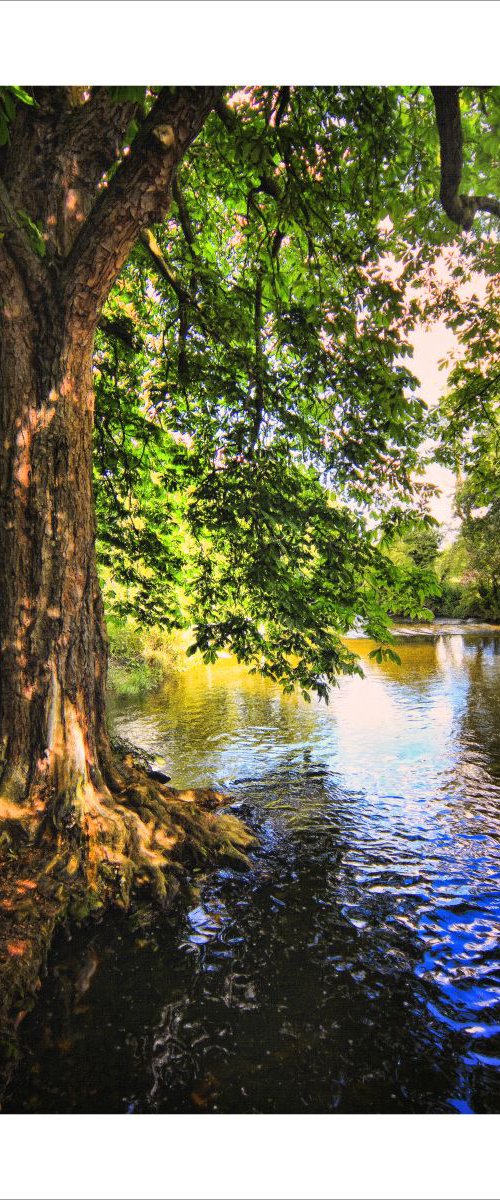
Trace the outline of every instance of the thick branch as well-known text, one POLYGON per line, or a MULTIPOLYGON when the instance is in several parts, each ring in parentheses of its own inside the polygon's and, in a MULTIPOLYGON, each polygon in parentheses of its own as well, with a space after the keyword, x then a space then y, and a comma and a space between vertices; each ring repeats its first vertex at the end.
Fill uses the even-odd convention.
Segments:
POLYGON ((42 263, 30 244, 27 235, 20 222, 14 209, 7 188, 0 177, 0 232, 2 236, 2 241, 9 256, 19 271, 29 295, 35 300, 40 300, 40 293, 41 289, 45 290, 46 274, 42 263))
POLYGON ((10 140, 7 148, 2 174, 14 206, 24 208, 36 223, 45 223, 48 203, 48 183, 56 172, 58 151, 61 133, 72 113, 70 88, 50 86, 33 88, 34 106, 18 105, 10 131, 10 140))
POLYGON ((121 152, 126 131, 138 108, 136 102, 115 100, 108 88, 97 87, 90 90, 82 88, 47 87, 34 89, 35 105, 31 108, 18 109, 12 130, 11 141, 5 167, 5 180, 15 206, 25 208, 33 220, 44 228, 47 256, 58 259, 68 254, 81 228, 82 219, 87 217, 96 200, 98 185, 103 176, 116 162, 121 152))
POLYGON ((139 107, 137 102, 116 100, 110 93, 110 89, 101 86, 92 88, 89 98, 71 114, 71 119, 67 124, 65 152, 73 154, 79 162, 81 173, 89 186, 95 186, 105 172, 116 160, 128 127, 136 115, 139 107))
POLYGON ((476 211, 484 211, 500 217, 500 200, 494 197, 461 194, 459 190, 463 167, 463 140, 460 110, 459 87, 431 87, 434 102, 440 143, 441 163, 441 175, 440 198, 444 210, 450 219, 465 231, 471 230, 476 211))
POLYGON ((142 230, 162 219, 169 207, 172 185, 177 167, 188 147, 200 131, 219 93, 219 88, 201 88, 181 87, 172 92, 164 88, 136 136, 129 156, 125 158, 108 185, 104 188, 98 201, 84 225, 68 259, 66 269, 66 286, 76 319, 96 320, 106 296, 142 230))
POLYGON ((220 96, 216 101, 214 107, 215 111, 227 130, 233 132, 235 128, 239 123, 235 113, 224 101, 220 96))
POLYGON ((487 212, 500 218, 500 199, 489 196, 476 196, 475 198, 476 210, 487 212))
POLYGON ((120 102, 114 99, 106 87, 92 88, 90 98, 72 111, 60 134, 58 156, 58 168, 54 176, 54 184, 49 200, 49 207, 57 216, 53 238, 57 252, 63 256, 68 254, 79 232, 82 215, 87 218, 96 200, 98 184, 105 174, 119 160, 127 130, 138 110, 138 104, 130 101, 120 102))

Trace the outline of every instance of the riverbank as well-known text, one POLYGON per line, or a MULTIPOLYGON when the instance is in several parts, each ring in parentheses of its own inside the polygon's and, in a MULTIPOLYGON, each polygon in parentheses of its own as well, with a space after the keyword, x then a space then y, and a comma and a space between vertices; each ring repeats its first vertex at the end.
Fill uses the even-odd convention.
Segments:
POLYGON ((108 675, 108 688, 111 694, 118 696, 142 695, 155 690, 182 672, 187 665, 186 650, 191 640, 189 631, 166 631, 157 626, 145 626, 131 617, 120 619, 113 614, 107 618, 110 657, 108 675))

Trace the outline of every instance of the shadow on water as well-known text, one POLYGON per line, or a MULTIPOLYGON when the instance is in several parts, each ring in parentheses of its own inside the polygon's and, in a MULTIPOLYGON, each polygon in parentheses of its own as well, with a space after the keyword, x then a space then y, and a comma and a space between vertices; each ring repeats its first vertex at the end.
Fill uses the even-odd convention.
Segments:
POLYGON ((328 707, 287 697, 226 659, 210 670, 196 666, 163 695, 125 704, 110 714, 119 733, 165 757, 177 785, 214 782, 232 791, 236 807, 259 829, 261 841, 250 872, 198 876, 192 903, 159 920, 151 914, 109 918, 99 927, 60 937, 39 1005, 22 1027, 26 1059, 13 1088, 6 1111, 71 1112, 499 1112, 500 1106, 500 908, 498 886, 500 823, 500 642, 498 636, 456 635, 401 643, 402 666, 369 664, 367 641, 358 645, 366 663, 366 680, 344 679, 328 707))

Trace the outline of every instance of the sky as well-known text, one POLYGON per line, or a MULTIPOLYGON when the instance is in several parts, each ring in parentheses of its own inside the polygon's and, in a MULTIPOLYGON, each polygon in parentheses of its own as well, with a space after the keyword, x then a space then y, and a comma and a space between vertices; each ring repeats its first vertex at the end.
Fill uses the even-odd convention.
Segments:
MULTIPOLYGON (((421 394, 428 405, 434 406, 446 389, 447 371, 439 368, 439 361, 448 357, 451 351, 456 348, 456 339, 452 331, 446 327, 444 321, 440 321, 427 328, 422 325, 416 328, 409 339, 413 345, 414 355, 409 367, 421 382, 421 394)), ((453 503, 455 487, 455 476, 453 472, 435 462, 426 470, 425 479, 439 487, 440 493, 433 498, 430 505, 431 514, 445 527, 444 546, 449 545, 455 536, 460 523, 453 513, 453 503)))
MULTIPOLYGON (((422 397, 430 407, 434 406, 445 392, 449 368, 440 369, 439 362, 444 359, 449 360, 452 355, 455 360, 460 356, 460 345, 453 331, 447 327, 443 319, 428 325, 419 324, 407 339, 413 344, 414 355, 409 367, 420 381, 422 397)), ((428 468, 425 478, 440 488, 440 494, 433 499, 430 506, 432 514, 446 529, 442 545, 447 546, 453 541, 461 524, 452 511, 456 479, 452 471, 435 463, 428 468)), ((473 274, 468 280, 460 283, 456 293, 464 305, 473 295, 485 300, 488 281, 484 275, 473 274)), ((442 284, 448 279, 452 263, 448 254, 448 261, 442 256, 436 261, 436 276, 442 284)))

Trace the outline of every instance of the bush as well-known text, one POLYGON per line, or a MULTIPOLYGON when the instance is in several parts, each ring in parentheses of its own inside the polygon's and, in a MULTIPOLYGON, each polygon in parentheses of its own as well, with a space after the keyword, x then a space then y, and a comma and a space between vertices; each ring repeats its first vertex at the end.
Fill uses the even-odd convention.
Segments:
POLYGON ((107 625, 110 648, 110 659, 108 675, 108 686, 113 692, 122 695, 151 691, 160 687, 174 674, 178 673, 181 668, 183 645, 179 635, 169 633, 157 627, 142 628, 132 617, 120 620, 114 616, 108 616, 107 625))

